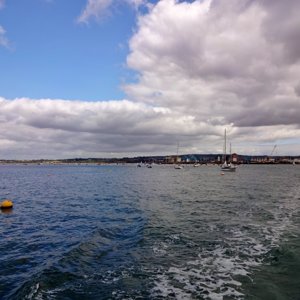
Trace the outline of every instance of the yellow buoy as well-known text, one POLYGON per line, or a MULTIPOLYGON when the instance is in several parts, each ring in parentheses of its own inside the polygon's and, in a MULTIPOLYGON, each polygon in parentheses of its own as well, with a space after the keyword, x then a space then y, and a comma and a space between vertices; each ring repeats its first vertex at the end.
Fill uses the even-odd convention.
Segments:
POLYGON ((5 199, 5 200, 1 202, 1 204, 0 208, 3 209, 9 209, 13 207, 13 202, 11 200, 7 199, 5 199))

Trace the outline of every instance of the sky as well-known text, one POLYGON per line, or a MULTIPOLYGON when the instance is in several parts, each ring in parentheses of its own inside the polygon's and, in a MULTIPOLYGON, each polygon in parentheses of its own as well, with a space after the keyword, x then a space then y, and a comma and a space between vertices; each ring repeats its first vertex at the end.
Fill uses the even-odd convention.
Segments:
POLYGON ((156 0, 0 0, 0 159, 22 159, 90 157, 117 157, 147 155, 167 155, 176 154, 179 143, 179 154, 198 153, 222 153, 224 128, 233 152, 246 155, 269 155, 277 144, 275 155, 300 155, 300 0, 198 0, 192 1, 156 0))

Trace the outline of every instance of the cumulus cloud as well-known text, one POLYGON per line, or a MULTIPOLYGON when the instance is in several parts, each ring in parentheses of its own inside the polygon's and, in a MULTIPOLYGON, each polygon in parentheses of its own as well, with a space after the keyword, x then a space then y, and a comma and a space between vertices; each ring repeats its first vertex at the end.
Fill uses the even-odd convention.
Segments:
POLYGON ((127 59, 127 65, 138 73, 137 83, 128 84, 123 86, 130 98, 136 101, 168 107, 173 110, 194 116, 196 120, 208 124, 230 126, 242 134, 244 128, 254 133, 256 128, 268 132, 268 136, 283 136, 290 132, 291 138, 299 137, 300 115, 299 79, 300 73, 300 38, 299 34, 300 22, 299 14, 300 2, 291 0, 286 2, 269 0, 259 1, 233 0, 229 1, 219 0, 210 0, 187 2, 181 2, 173 0, 162 0, 155 5, 148 14, 139 16, 137 33, 130 40, 131 52, 127 59), (279 127, 281 134, 271 135, 273 131, 278 133, 279 127))
MULTIPOLYGON (((24 98, 11 100, 0 98, 0 124, 1 128, 0 137, 1 146, 0 153, 3 158, 47 158, 92 157, 117 157, 137 155, 145 155, 176 154, 176 143, 180 140, 181 152, 186 153, 193 153, 222 152, 222 142, 223 126, 213 126, 208 123, 197 120, 195 116, 164 107, 157 107, 126 100, 121 101, 95 102, 73 101, 46 99, 35 100, 24 98)), ((270 143, 275 140, 296 138, 300 133, 300 129, 290 125, 285 128, 279 127, 270 134, 266 127, 262 130, 245 128, 228 128, 230 135, 235 137, 236 144, 233 150, 244 153, 249 147, 249 143, 254 145, 258 142, 270 143)), ((263 149, 251 148, 251 154, 257 154, 263 149)))
POLYGON ((24 153, 29 152, 32 157, 42 157, 47 153, 68 157, 76 155, 87 156, 111 156, 117 152, 119 156, 145 153, 152 154, 157 154, 173 152, 178 134, 184 136, 187 141, 193 136, 199 134, 205 136, 218 134, 218 128, 211 129, 205 123, 195 125, 193 117, 172 111, 167 108, 150 106, 125 100, 121 101, 96 102, 71 101, 43 99, 35 100, 24 98, 9 100, 0 97, 0 109, 1 113, 0 124, 2 129, 0 135, 2 147, 1 152, 12 155, 15 151, 24 153))
MULTIPOLYGON (((286 39, 289 31, 294 38, 295 24, 300 18, 291 21, 283 15, 283 20, 270 9, 267 0, 263 5, 255 1, 195 1, 191 3, 166 0, 158 3, 149 14, 139 17, 139 29, 130 42, 131 52, 127 61, 129 67, 136 70, 140 75, 138 83, 125 86, 126 91, 134 99, 142 99, 146 102, 164 105, 186 111, 197 111, 197 115, 205 118, 209 115, 213 115, 224 123, 232 123, 237 126, 256 126, 274 124, 299 123, 299 97, 295 91, 298 86, 300 67, 299 63, 294 63, 300 39, 286 39), (274 30, 270 23, 286 28, 284 38, 274 35, 274 30), (254 116, 261 121, 256 123, 253 119, 245 120, 244 115, 250 109, 251 114, 256 111, 262 117, 254 116), (275 113, 269 113, 270 107, 275 113)), ((294 5, 300 6, 299 2, 294 1, 294 5)))

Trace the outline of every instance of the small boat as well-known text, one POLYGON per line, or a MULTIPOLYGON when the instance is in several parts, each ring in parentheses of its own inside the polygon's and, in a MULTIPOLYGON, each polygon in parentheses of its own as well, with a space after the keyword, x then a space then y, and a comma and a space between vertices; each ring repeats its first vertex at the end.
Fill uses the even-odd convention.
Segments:
POLYGON ((137 166, 138 167, 142 167, 142 163, 138 163, 137 166))
POLYGON ((177 163, 174 167, 174 169, 183 169, 183 166, 178 164, 177 163))

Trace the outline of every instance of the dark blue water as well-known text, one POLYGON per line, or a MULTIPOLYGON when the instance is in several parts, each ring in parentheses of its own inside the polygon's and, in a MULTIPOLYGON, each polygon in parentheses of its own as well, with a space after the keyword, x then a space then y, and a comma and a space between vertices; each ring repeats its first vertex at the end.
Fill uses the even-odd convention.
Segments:
POLYGON ((300 166, 285 165, 265 166, 240 166, 236 173, 221 175, 217 166, 186 167, 182 170, 176 170, 170 166, 155 166, 151 169, 132 166, 54 166, 6 165, 0 167, 0 185, 1 199, 9 198, 14 201, 14 210, 0 213, 0 299, 265 299, 300 299, 300 166))

